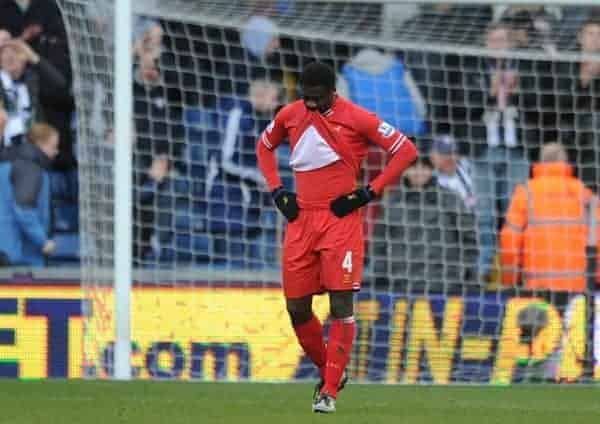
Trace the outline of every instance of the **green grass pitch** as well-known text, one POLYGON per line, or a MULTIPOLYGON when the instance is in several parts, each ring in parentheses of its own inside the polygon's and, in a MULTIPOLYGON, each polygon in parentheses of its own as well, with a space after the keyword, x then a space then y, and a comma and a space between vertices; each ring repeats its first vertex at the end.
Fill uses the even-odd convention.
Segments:
POLYGON ((142 424, 230 424, 308 424, 312 423, 387 424, 583 424, 600 422, 600 388, 586 387, 513 386, 507 387, 432 387, 365 385, 351 384, 341 395, 338 402, 338 412, 332 415, 319 415, 311 412, 310 405, 312 386, 305 384, 261 384, 146 382, 61 381, 5 381, 0 381, 0 424, 86 424, 90 423, 107 424, 119 423, 142 424))

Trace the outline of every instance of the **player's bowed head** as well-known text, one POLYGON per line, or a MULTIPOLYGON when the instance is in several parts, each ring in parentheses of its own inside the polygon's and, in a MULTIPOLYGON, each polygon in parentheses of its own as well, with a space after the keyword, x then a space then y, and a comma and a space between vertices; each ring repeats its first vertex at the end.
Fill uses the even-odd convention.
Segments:
POLYGON ((323 113, 331 108, 335 99, 336 89, 335 83, 336 79, 335 71, 327 64, 320 62, 312 62, 305 67, 302 73, 301 77, 302 95, 306 108, 310 110, 316 110, 323 113))

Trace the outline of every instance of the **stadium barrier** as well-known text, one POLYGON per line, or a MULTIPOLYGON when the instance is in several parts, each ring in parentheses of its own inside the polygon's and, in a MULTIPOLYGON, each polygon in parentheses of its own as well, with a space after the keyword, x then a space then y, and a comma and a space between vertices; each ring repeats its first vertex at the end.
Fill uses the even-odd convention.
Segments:
MULTIPOLYGON (((573 382, 584 379, 600 380, 600 369, 595 365, 593 376, 585 375, 586 341, 586 301, 583 295, 549 293, 532 295, 493 292, 455 297, 402 295, 372 291, 357 295, 358 344, 351 365, 354 380, 367 382, 448 384, 453 382, 503 384, 522 381, 573 382)), ((132 341, 132 364, 134 377, 143 379, 284 381, 317 377, 314 368, 302 354, 289 324, 280 290, 275 283, 268 287, 253 287, 242 283, 219 287, 198 282, 193 284, 163 286, 138 284, 133 289, 132 341)), ((113 300, 111 289, 96 290, 94 299, 83 300, 79 282, 16 282, 0 285, 0 377, 21 378, 109 378, 112 372, 113 300), (84 333, 84 314, 105 322, 93 324, 104 331, 86 340, 84 333)), ((596 365, 600 354, 600 323, 597 318, 594 324, 593 357, 596 365)), ((326 320, 328 308, 326 297, 318 297, 314 308, 319 318, 326 320)), ((600 293, 595 296, 595 311, 600 309, 600 293)))

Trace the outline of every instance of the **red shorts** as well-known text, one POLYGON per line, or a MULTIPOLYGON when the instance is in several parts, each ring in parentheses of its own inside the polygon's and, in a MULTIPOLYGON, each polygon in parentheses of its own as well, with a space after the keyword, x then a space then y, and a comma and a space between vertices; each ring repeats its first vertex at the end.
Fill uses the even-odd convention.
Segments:
POLYGON ((356 211, 345 217, 339 219, 328 209, 302 209, 297 219, 287 225, 283 249, 283 285, 285 297, 289 299, 299 298, 328 291, 340 291, 359 290, 362 277, 364 254, 363 221, 361 211, 356 211))

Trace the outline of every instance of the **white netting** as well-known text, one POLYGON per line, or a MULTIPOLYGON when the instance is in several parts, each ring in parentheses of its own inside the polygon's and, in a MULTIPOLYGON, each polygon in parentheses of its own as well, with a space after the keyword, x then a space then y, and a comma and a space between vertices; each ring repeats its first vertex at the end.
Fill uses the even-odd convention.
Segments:
MULTIPOLYGON (((561 140, 580 178, 594 191, 599 185, 597 144, 600 76, 594 55, 599 50, 600 27, 591 6, 457 5, 437 3, 265 1, 171 1, 134 2, 134 121, 134 262, 136 279, 132 310, 134 364, 141 377, 217 379, 236 378, 279 380, 317 376, 293 338, 279 290, 279 249, 283 225, 257 175, 254 141, 272 117, 277 105, 298 98, 298 77, 304 65, 315 58, 327 62, 340 74, 338 91, 414 137, 422 152, 438 151, 430 156, 438 170, 438 184, 417 182, 428 177, 423 170, 396 186, 382 202, 367 208, 368 260, 362 293, 357 297, 358 336, 351 369, 355 378, 383 382, 433 382, 588 381, 592 378, 589 271, 586 259, 587 214, 580 198, 571 195, 536 206, 526 199, 513 216, 528 217, 528 225, 511 219, 501 241, 498 236, 514 187, 529 178, 529 165, 538 159, 541 145, 561 140), (510 255, 498 255, 500 241, 506 251, 521 246, 527 267, 521 286, 502 291, 499 263, 520 266, 510 255), (445 174, 454 164, 448 150, 456 147, 461 157, 457 173, 445 174), (544 284, 567 287, 562 292, 541 290, 544 284), (553 274, 538 275, 549 264, 553 274)), ((100 378, 110 373, 112 329, 112 206, 113 122, 112 21, 110 1, 62 0, 70 36, 77 85, 84 289, 92 304, 86 326, 86 372, 100 378)), ((380 171, 386 159, 374 149, 366 161, 365 181, 380 171)), ((287 164, 288 149, 278 149, 285 185, 294 186, 287 164)), ((320 318, 328 315, 325 298, 314 305, 320 318)))

